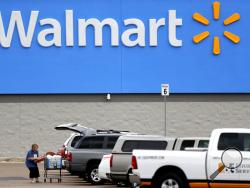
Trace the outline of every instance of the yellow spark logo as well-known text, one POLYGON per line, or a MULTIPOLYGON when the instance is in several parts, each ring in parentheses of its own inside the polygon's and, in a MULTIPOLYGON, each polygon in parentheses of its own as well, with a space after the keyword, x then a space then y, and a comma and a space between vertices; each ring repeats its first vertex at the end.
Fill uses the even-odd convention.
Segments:
MULTIPOLYGON (((208 19, 203 16, 199 13, 194 13, 193 15, 193 19, 198 22, 206 26, 208 26, 210 23, 208 19)), ((213 54, 218 55, 221 53, 220 42, 220 38, 217 36, 215 36, 213 40, 213 54)), ((224 25, 227 26, 239 20, 240 20, 240 14, 238 13, 234 13, 226 19, 224 21, 224 25)), ((205 31, 193 37, 193 39, 194 43, 198 44, 199 43, 205 39, 210 35, 209 31, 205 31)), ((239 43, 240 41, 240 37, 228 31, 224 31, 224 36, 235 44, 239 43)), ((219 20, 220 16, 220 2, 214 2, 213 5, 213 16, 214 20, 219 20)))

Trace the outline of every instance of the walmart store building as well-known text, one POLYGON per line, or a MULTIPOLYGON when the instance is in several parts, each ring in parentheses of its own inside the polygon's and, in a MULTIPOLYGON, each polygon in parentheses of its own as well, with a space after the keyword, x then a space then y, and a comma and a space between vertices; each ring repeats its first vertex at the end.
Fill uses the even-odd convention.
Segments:
POLYGON ((196 0, 77 0, 66 1, 54 0, 21 1, 17 0, 3 0, 0 5, 0 136, 0 157, 22 157, 33 141, 40 144, 41 151, 54 150, 61 145, 70 133, 55 131, 52 127, 63 123, 76 122, 86 126, 101 129, 110 129, 127 130, 152 134, 164 134, 164 103, 161 94, 161 84, 166 83, 170 84, 170 95, 167 99, 167 130, 169 136, 208 136, 212 129, 220 127, 250 127, 250 36, 250 0, 208 0, 204 1, 196 0), (111 94, 111 99, 107 100, 107 94, 111 94))

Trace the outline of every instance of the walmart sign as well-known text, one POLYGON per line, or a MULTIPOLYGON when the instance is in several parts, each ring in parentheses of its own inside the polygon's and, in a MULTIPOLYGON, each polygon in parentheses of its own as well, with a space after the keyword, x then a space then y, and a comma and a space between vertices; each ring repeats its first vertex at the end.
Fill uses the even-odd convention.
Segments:
POLYGON ((250 15, 250 0, 209 0, 205 1, 193 0, 88 0, 83 1, 77 0, 65 1, 55 0, 51 1, 43 0, 21 2, 17 0, 2 0, 0 7, 0 94, 86 93, 159 93, 161 83, 170 83, 172 93, 250 93, 250 55, 249 51, 250 15))
MULTIPOLYGON (((13 33, 16 26, 21 44, 24 47, 31 47, 31 41, 33 40, 35 27, 36 27, 39 14, 39 11, 31 11, 27 32, 25 31, 21 13, 20 11, 12 11, 7 32, 5 31, 1 14, 0 15, 0 42, 2 47, 9 48, 11 44, 13 33)), ((111 46, 119 46, 119 26, 116 20, 111 18, 107 18, 101 21, 96 18, 91 18, 89 19, 78 19, 78 26, 77 24, 78 32, 78 46, 85 47, 87 38, 86 33, 89 26, 94 27, 94 32, 95 40, 94 42, 95 46, 103 46, 103 35, 102 31, 104 26, 109 26, 111 31, 111 46)), ((50 18, 46 18, 39 21, 40 26, 44 26, 48 25, 52 27, 48 29, 44 29, 38 33, 37 41, 41 46, 46 47, 56 46, 61 47, 62 45, 62 36, 61 26, 60 22, 56 19, 50 18), (49 40, 45 38, 49 35, 53 35, 53 38, 49 40)), ((137 46, 145 47, 145 26, 142 20, 133 18, 131 19, 125 19, 123 22, 125 26, 135 26, 135 28, 129 29, 123 32, 121 38, 123 45, 130 47, 137 46), (135 34, 137 35, 136 40, 131 40, 130 37, 135 34)), ((182 45, 182 41, 176 39, 176 26, 182 25, 182 19, 176 19, 176 10, 169 10, 169 41, 172 46, 178 47, 182 45)), ((74 46, 74 29, 73 10, 65 10, 65 22, 66 46, 74 46)), ((165 17, 158 20, 154 19, 149 19, 149 40, 150 46, 157 46, 158 41, 157 40, 158 31, 159 27, 165 26, 165 17)))

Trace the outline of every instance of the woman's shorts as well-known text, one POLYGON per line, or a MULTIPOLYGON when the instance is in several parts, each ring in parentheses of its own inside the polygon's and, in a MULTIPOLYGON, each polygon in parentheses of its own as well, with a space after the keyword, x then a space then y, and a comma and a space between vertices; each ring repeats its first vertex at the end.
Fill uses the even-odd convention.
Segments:
POLYGON ((32 178, 36 178, 40 177, 39 171, 38 167, 33 167, 35 168, 29 168, 30 172, 29 177, 32 178))

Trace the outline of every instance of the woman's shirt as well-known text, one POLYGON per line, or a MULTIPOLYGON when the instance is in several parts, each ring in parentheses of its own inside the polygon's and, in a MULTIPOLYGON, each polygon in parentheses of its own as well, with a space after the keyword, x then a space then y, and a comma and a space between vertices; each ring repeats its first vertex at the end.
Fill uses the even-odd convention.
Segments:
POLYGON ((29 151, 28 152, 26 158, 26 162, 25 162, 27 167, 30 168, 32 168, 37 167, 37 163, 36 163, 32 160, 27 159, 30 158, 36 158, 40 155, 38 155, 38 151, 35 151, 31 150, 29 151))

